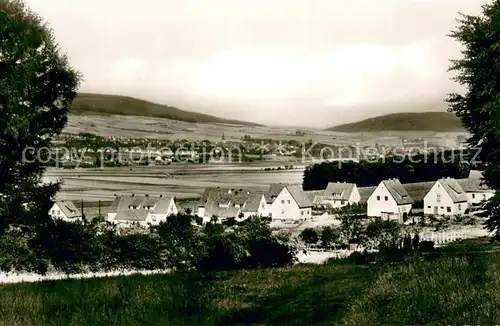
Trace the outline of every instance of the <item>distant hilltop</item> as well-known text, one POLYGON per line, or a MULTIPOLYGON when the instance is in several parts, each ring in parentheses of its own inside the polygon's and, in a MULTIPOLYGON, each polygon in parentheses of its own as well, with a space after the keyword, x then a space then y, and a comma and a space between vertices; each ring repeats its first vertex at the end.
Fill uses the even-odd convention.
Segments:
POLYGON ((70 113, 78 115, 117 115, 140 116, 144 116, 162 118, 193 123, 214 123, 253 126, 260 126, 259 124, 248 122, 235 120, 225 119, 205 114, 194 112, 181 110, 177 108, 130 97, 117 95, 86 93, 79 93, 73 101, 70 113))
POLYGON ((346 132, 366 132, 389 131, 424 131, 447 132, 455 132, 466 131, 458 117, 454 113, 446 112, 420 112, 416 113, 401 113, 389 114, 375 117, 352 123, 344 124, 328 128, 329 131, 346 132))

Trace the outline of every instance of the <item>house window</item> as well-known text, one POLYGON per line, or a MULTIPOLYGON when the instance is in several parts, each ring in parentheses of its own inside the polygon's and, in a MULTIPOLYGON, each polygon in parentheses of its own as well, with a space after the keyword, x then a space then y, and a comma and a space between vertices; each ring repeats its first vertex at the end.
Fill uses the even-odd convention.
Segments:
POLYGON ((475 194, 472 194, 472 198, 475 199, 475 194))
POLYGON ((461 210, 461 204, 458 204, 458 210, 461 210))
POLYGON ((386 196, 384 197, 385 201, 388 201, 388 196, 386 196))
POLYGON ((284 204, 285 204, 285 200, 281 200, 281 203, 284 204))
POLYGON ((281 214, 284 214, 285 213, 284 209, 281 209, 281 214))
POLYGON ((266 208, 265 207, 265 203, 262 203, 262 209, 266 208))
POLYGON ((55 210, 52 210, 52 215, 56 214, 55 213, 55 210))
POLYGON ((303 216, 304 215, 304 211, 301 211, 301 215, 303 216))
POLYGON ((486 199, 486 195, 484 193, 483 195, 483 199, 486 199))
POLYGON ((441 200, 441 194, 437 194, 437 202, 440 202, 441 200))
POLYGON ((290 200, 287 200, 287 204, 290 204, 290 200))
POLYGON ((451 213, 451 207, 448 206, 447 208, 447 212, 450 213, 451 213))
POLYGON ((432 206, 428 206, 429 210, 431 207, 432 206))
POLYGON ((377 196, 377 200, 379 201, 380 200, 380 196, 377 196))
POLYGON ((442 207, 441 205, 440 209, 444 209, 443 205, 442 207))

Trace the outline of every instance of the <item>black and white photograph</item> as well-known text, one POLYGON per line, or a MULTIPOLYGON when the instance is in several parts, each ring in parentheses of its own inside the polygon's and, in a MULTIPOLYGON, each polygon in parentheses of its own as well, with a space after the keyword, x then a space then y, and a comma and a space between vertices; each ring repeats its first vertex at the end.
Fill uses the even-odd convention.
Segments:
POLYGON ((0 0, 0 325, 25 326, 62 325, 82 326, 113 325, 232 326, 255 325, 500 325, 500 192, 500 103, 500 0, 85 0, 0 0))

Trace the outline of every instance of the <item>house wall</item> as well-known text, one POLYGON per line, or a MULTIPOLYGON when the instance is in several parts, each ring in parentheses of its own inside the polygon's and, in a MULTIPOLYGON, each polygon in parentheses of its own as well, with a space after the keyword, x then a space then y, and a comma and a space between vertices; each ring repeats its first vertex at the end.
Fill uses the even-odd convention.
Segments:
POLYGON ((466 194, 468 199, 468 202, 471 204, 476 204, 482 202, 483 200, 487 200, 494 196, 494 191, 490 191, 492 192, 469 192, 466 194))
POLYGON ((172 200, 168 210, 168 215, 177 215, 178 213, 178 209, 176 204, 174 200, 172 200))
POLYGON ((270 213, 270 208, 266 201, 264 196, 262 196, 261 199, 259 206, 259 210, 258 211, 259 215, 268 217, 270 213))
POLYGON ((361 198, 358 187, 355 184, 354 187, 349 199, 349 204, 356 204, 360 202, 361 198))
POLYGON ((110 212, 112 213, 108 213, 107 216, 107 221, 111 222, 114 221, 115 218, 117 214, 116 212, 110 212))
POLYGON ((281 192, 275 199, 272 205, 271 210, 272 218, 273 220, 280 219, 291 219, 298 220, 304 218, 301 214, 301 210, 290 193, 285 186, 281 192))
POLYGON ((426 195, 424 198, 424 215, 450 216, 459 215, 463 215, 468 206, 466 202, 462 203, 454 203, 452 199, 446 190, 442 186, 438 180, 436 182, 426 195))
POLYGON ((49 212, 49 215, 53 218, 55 219, 56 218, 60 219, 65 220, 67 221, 68 219, 66 215, 64 213, 60 208, 57 203, 54 203, 49 212))
POLYGON ((367 201, 367 216, 372 217, 381 217, 383 212, 397 214, 398 212, 398 206, 396 202, 389 192, 386 188, 384 184, 381 182, 374 191, 367 201))
POLYGON ((52 207, 49 212, 49 216, 50 216, 55 219, 60 219, 68 222, 72 221, 81 220, 81 217, 77 218, 74 218, 66 216, 62 210, 60 208, 57 203, 54 203, 52 207), (54 213, 51 212, 55 211, 54 212, 54 213))

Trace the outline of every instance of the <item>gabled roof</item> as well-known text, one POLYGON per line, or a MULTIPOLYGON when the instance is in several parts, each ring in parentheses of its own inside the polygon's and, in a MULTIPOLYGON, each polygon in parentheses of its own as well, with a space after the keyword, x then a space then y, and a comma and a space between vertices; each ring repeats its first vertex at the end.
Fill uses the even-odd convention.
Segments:
POLYGON ((150 213, 153 214, 167 214, 172 200, 174 199, 169 196, 154 197, 150 196, 121 196, 117 207, 115 220, 132 221, 145 221, 150 213), (146 209, 146 207, 150 207, 150 209, 146 209), (131 206, 137 209, 130 208, 131 206))
POLYGON ((483 172, 478 170, 470 170, 468 178, 471 179, 476 179, 480 180, 483 179, 483 172))
POLYGON ((288 183, 274 183, 269 186, 269 190, 267 192, 268 198, 271 199, 274 197, 278 197, 278 196, 285 187, 291 185, 288 183))
POLYGON ((248 196, 246 203, 245 201, 245 206, 240 210, 243 212, 253 212, 257 213, 263 196, 262 194, 253 194, 248 196))
POLYGON ((309 198, 310 201, 314 203, 315 203, 319 200, 318 199, 324 196, 324 190, 313 190, 309 191, 304 191, 309 198))
POLYGON ((443 188, 448 194, 454 203, 468 202, 467 201, 467 197, 465 192, 457 181, 453 178, 443 178, 438 180, 438 181, 442 186, 443 188))
POLYGON ((475 170, 471 170, 468 179, 463 179, 459 181, 460 184, 465 192, 474 193, 488 192, 492 192, 493 190, 487 185, 483 179, 483 174, 481 171, 475 170))
POLYGON ((72 201, 58 201, 56 202, 55 202, 62 212, 63 212, 66 217, 71 218, 81 218, 82 214, 80 210, 76 207, 72 201))
POLYGON ((386 180, 381 181, 385 186, 398 205, 400 205, 413 204, 414 202, 412 198, 409 195, 404 187, 398 179, 390 179, 386 180))
POLYGON ((278 196, 282 192, 284 188, 287 188, 293 198, 296 202, 300 208, 312 207, 313 205, 311 200, 304 190, 302 189, 301 185, 296 184, 284 183, 279 183, 275 184, 271 184, 268 191, 266 195, 266 200, 268 204, 272 204, 274 202, 274 198, 278 196))
POLYGON ((216 187, 211 187, 205 189, 203 193, 198 202, 198 207, 203 207, 207 204, 209 200, 214 201, 218 203, 228 203, 232 199, 237 196, 242 195, 246 195, 252 193, 247 189, 222 188, 216 187))
POLYGON ((327 187, 324 192, 324 196, 331 196, 336 200, 343 200, 348 201, 356 185, 353 183, 344 183, 336 182, 334 183, 328 183, 327 187))
POLYGON ((215 216, 219 218, 237 218, 239 213, 241 208, 233 206, 225 207, 219 207, 219 205, 214 202, 210 202, 206 205, 205 210, 205 216, 209 216, 210 217, 215 216))

